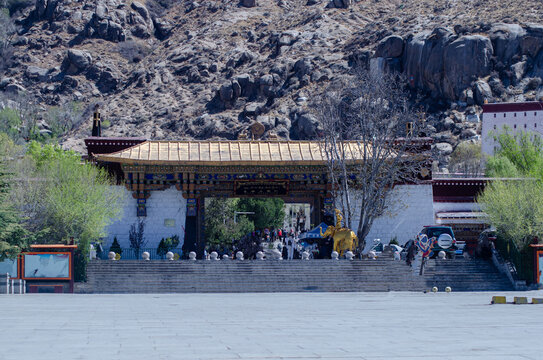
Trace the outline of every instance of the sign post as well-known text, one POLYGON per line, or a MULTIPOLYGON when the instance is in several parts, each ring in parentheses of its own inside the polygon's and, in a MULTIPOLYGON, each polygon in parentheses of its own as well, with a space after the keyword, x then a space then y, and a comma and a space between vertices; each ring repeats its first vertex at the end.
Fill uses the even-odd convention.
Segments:
POLYGON ((424 271, 424 267, 428 257, 432 250, 436 241, 436 237, 428 238, 427 235, 423 234, 424 235, 417 235, 416 239, 415 240, 415 244, 417 247, 422 253, 422 257, 421 266, 420 270, 419 275, 423 275, 424 271))

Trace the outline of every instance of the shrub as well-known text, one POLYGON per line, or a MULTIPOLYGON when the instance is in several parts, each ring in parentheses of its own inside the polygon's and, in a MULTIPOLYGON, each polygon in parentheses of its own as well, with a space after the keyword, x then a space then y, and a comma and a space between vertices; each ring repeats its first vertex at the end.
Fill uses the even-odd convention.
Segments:
POLYGON ((179 244, 179 237, 178 235, 174 235, 166 239, 162 238, 157 248, 157 255, 164 257, 167 253, 167 252, 171 251, 176 248, 179 244))
POLYGON ((131 62, 137 63, 144 59, 151 52, 151 48, 144 43, 132 40, 122 42, 117 45, 117 51, 122 57, 131 62))
POLYGON ((162 238, 157 248, 157 255, 161 257, 164 257, 168 251, 166 247, 164 238, 162 238))
POLYGON ((122 251, 123 251, 118 242, 117 238, 115 237, 112 244, 110 248, 110 252, 114 252, 120 255, 122 255, 122 251))

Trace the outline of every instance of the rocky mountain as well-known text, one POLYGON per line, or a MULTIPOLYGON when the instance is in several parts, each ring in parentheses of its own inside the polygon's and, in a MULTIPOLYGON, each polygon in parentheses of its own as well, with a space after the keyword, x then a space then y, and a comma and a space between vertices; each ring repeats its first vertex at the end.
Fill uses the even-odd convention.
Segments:
MULTIPOLYGON (((195 1, 153 0, 126 1, 116 0, 37 0, 33 4, 16 9, 12 17, 19 29, 12 41, 13 53, 0 80, 0 89, 5 95, 29 93, 44 109, 48 106, 64 106, 76 102, 88 109, 99 103, 106 122, 105 136, 142 136, 155 139, 214 138, 236 139, 256 120, 265 126, 264 138, 305 139, 315 137, 320 125, 309 109, 312 100, 325 90, 330 81, 349 72, 353 64, 361 64, 375 71, 399 71, 405 74, 411 87, 420 90, 426 112, 427 133, 435 138, 442 167, 447 164, 448 156, 459 142, 476 140, 480 129, 478 115, 484 102, 535 100, 543 97, 543 3, 538 0, 501 0, 497 2, 462 0, 202 0, 195 1)), ((90 118, 86 118, 61 138, 64 146, 82 149, 82 139, 90 135, 90 118)), ((43 120, 40 126, 48 128, 43 120)))

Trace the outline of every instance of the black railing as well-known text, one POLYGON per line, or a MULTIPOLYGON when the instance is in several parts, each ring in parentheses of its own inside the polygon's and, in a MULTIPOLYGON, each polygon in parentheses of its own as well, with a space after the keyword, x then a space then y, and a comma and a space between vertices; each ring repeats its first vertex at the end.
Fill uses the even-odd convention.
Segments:
POLYGON ((530 246, 520 250, 514 241, 498 236, 496 243, 496 249, 504 259, 512 264, 517 278, 521 280, 524 280, 528 283, 533 283, 534 280, 533 275, 533 252, 530 246))

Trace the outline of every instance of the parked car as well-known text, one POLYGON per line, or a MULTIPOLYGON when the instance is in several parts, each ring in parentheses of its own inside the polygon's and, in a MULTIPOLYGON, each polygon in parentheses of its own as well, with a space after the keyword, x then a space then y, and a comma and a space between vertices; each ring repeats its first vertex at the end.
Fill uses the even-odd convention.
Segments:
POLYGON ((447 258, 453 258, 457 255, 457 251, 460 250, 460 256, 462 253, 462 249, 465 244, 458 244, 461 246, 461 250, 457 245, 453 230, 450 226, 440 226, 437 225, 433 226, 425 226, 419 235, 425 235, 429 238, 436 238, 437 240, 429 256, 431 258, 437 257, 440 251, 445 251, 447 258))

